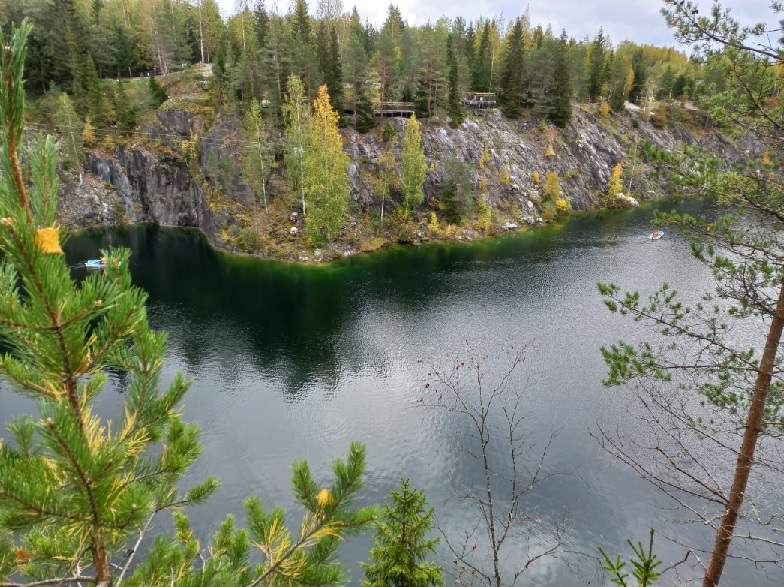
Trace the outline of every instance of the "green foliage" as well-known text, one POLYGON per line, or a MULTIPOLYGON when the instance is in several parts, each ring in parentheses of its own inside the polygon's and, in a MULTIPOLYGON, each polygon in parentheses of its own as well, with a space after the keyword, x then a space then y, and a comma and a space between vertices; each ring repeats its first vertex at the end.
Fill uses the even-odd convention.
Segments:
POLYGON ((292 187, 299 192, 302 212, 306 215, 306 205, 304 187, 304 159, 308 146, 309 136, 306 129, 312 114, 305 95, 305 90, 301 80, 297 76, 292 74, 287 81, 288 95, 283 106, 283 112, 286 134, 286 143, 284 149, 284 156, 286 167, 286 174, 292 187))
POLYGON ((267 191, 266 186, 273 169, 274 157, 274 150, 268 136, 268 129, 265 121, 262 116, 260 104, 254 99, 245 115, 243 123, 243 147, 241 164, 243 175, 254 191, 254 209, 257 195, 261 194, 263 207, 267 208, 267 191))
POLYGON ((130 103, 122 81, 117 82, 115 94, 115 102, 116 120, 118 133, 122 136, 126 136, 133 132, 138 122, 137 114, 135 108, 130 103))
POLYGON ((66 93, 61 93, 58 99, 58 105, 54 117, 54 121, 61 134, 62 139, 61 148, 61 160, 64 167, 79 166, 84 159, 84 152, 81 145, 82 139, 83 125, 77 114, 69 97, 66 93))
POLYGON ((426 164, 423 146, 421 140, 420 126, 415 116, 411 116, 408 122, 404 136, 401 160, 403 200, 406 207, 411 211, 415 211, 424 201, 423 185, 425 180, 426 164))
POLYGON ((258 497, 250 497, 243 501, 248 528, 238 528, 233 515, 228 515, 214 536, 209 548, 210 556, 199 568, 192 564, 200 549, 186 516, 175 513, 175 541, 160 536, 152 545, 148 559, 138 566, 126 583, 131 587, 165 587, 170 585, 172 575, 178 577, 177 585, 200 585, 216 587, 258 585, 314 585, 339 586, 346 582, 345 570, 335 557, 340 540, 364 531, 379 515, 376 507, 354 508, 353 503, 364 484, 365 446, 353 441, 346 460, 338 459, 331 464, 334 478, 329 487, 320 486, 313 478, 307 462, 299 460, 292 465, 292 486, 297 501, 305 510, 297 532, 291 532, 286 525, 286 512, 281 508, 265 509, 258 497), (251 557, 261 556, 261 564, 251 564, 251 557))
POLYGON ((454 158, 444 160, 441 167, 440 197, 443 203, 445 217, 449 223, 457 224, 470 217, 474 211, 474 203, 475 191, 472 184, 473 171, 469 163, 454 158))
MULTIPOLYGON (((626 541, 635 555, 630 561, 633 567, 632 575, 636 582, 636 587, 649 587, 655 583, 662 574, 655 569, 662 564, 662 560, 657 560, 657 555, 653 553, 653 546, 654 530, 651 528, 648 552, 644 550, 642 543, 638 541, 636 545, 629 540, 626 541)), ((620 554, 611 560, 602 548, 598 547, 605 564, 601 567, 612 575, 611 582, 621 587, 632 587, 627 581, 630 575, 623 570, 627 563, 621 560, 620 554)))
POLYGON ((148 79, 148 90, 150 97, 150 102, 153 109, 157 109, 166 101, 168 97, 163 85, 159 82, 155 76, 150 76, 148 79))
POLYGON ((308 213, 305 218, 305 229, 313 243, 317 246, 335 238, 347 215, 350 195, 350 188, 347 171, 349 159, 343 150, 343 140, 338 130, 339 117, 331 105, 326 85, 320 87, 318 96, 314 103, 313 114, 306 128, 308 145, 303 162, 303 191, 309 204, 308 213))
POLYGON ((54 225, 57 179, 55 171, 56 146, 52 138, 40 139, 28 150, 33 182, 26 186, 21 180, 18 159, 22 135, 23 105, 22 63, 29 26, 24 22, 8 46, 0 34, 2 85, 0 92, 3 119, 11 122, 3 130, 5 168, 0 191, 0 248, 3 258, 0 267, 0 340, 6 351, 0 362, 0 372, 17 393, 36 400, 38 416, 22 416, 8 425, 11 434, 0 450, 0 532, 21 541, 28 556, 16 557, 13 566, 4 565, 4 579, 10 572, 34 578, 69 577, 74 567, 93 571, 95 584, 110 580, 112 555, 124 551, 127 538, 140 530, 155 512, 201 501, 218 486, 211 478, 191 492, 178 492, 177 483, 200 452, 197 427, 181 422, 177 406, 189 384, 181 375, 176 375, 166 391, 159 391, 165 336, 148 329, 144 293, 130 283, 129 250, 113 249, 102 252, 108 261, 105 273, 93 273, 78 285, 74 283, 58 242, 58 230, 54 225), (111 427, 93 411, 93 402, 106 381, 108 367, 128 373, 125 408, 111 427))
POLYGON ((442 568, 426 560, 427 556, 436 553, 436 547, 439 543, 440 538, 428 539, 427 536, 432 530, 432 519, 434 508, 426 508, 426 498, 424 492, 411 489, 408 479, 401 479, 400 491, 391 491, 392 504, 385 503, 382 515, 375 525, 376 530, 370 555, 370 563, 359 563, 365 569, 365 578, 362 582, 363 587, 423 587, 443 585, 442 568))
POLYGON ((245 501, 247 529, 237 528, 233 516, 226 517, 204 555, 181 508, 204 502, 219 486, 212 477, 188 490, 181 488, 183 476, 201 452, 198 427, 181 421, 179 405, 189 383, 177 373, 167 388, 160 390, 166 335, 149 330, 145 293, 132 284, 128 249, 103 250, 107 269, 74 283, 59 243, 59 233, 54 221, 57 193, 56 144, 50 137, 38 139, 26 151, 32 181, 24 183, 19 162, 24 120, 22 66, 29 25, 24 21, 8 45, 0 32, 0 114, 7 124, 2 128, 4 174, 0 178, 0 312, 0 373, 16 393, 34 400, 37 414, 20 416, 7 423, 8 433, 0 447, 0 583, 19 577, 34 584, 76 584, 154 586, 246 587, 260 585, 343 585, 347 578, 335 555, 340 541, 365 529, 378 516, 376 507, 355 508, 353 504, 364 483, 365 446, 352 442, 347 459, 332 464, 334 479, 327 487, 316 482, 305 460, 292 464, 294 495, 305 512, 298 531, 288 531, 283 509, 265 510, 254 496, 245 501), (108 369, 125 374, 124 404, 111 422, 96 412, 94 403, 108 377, 108 369), (159 535, 138 562, 139 546, 157 514, 173 509, 175 539, 159 535))
MULTIPOLYGON (((607 384, 633 383, 647 410, 654 436, 663 429, 683 447, 699 440, 701 454, 710 454, 710 459, 698 460, 685 472, 671 466, 684 454, 662 441, 655 451, 631 454, 622 441, 614 445, 614 452, 644 476, 665 488, 669 495, 685 489, 690 495, 690 511, 705 510, 697 519, 717 532, 709 560, 705 564, 704 585, 719 585, 732 540, 738 540, 737 526, 747 494, 755 493, 753 469, 767 466, 767 451, 757 450, 759 442, 777 442, 784 427, 782 384, 777 371, 784 323, 780 310, 784 304, 784 269, 781 264, 782 244, 778 230, 784 198, 781 180, 756 165, 735 169, 695 149, 685 147, 682 153, 661 153, 643 141, 642 157, 654 159, 673 183, 715 200, 722 214, 715 221, 673 213, 656 215, 656 223, 682 230, 691 243, 691 254, 713 272, 714 288, 689 304, 666 285, 653 292, 645 303, 638 292, 621 293, 617 285, 599 284, 608 308, 647 324, 656 344, 646 341, 633 345, 623 342, 601 349, 608 367, 607 384), (673 403, 656 399, 669 396, 673 403), (749 332, 739 338, 737 331, 749 332)), ((712 59, 720 52, 729 73, 724 89, 708 100, 714 119, 781 149, 784 114, 770 79, 770 70, 782 68, 780 44, 750 42, 764 31, 765 25, 743 26, 718 3, 713 3, 708 16, 700 15, 696 2, 667 0, 663 14, 679 39, 695 42, 698 55, 712 59)), ((768 515, 755 509, 755 521, 768 515)))
POLYGON ((381 140, 386 143, 388 143, 396 140, 397 134, 391 122, 387 121, 384 125, 381 136, 381 140))

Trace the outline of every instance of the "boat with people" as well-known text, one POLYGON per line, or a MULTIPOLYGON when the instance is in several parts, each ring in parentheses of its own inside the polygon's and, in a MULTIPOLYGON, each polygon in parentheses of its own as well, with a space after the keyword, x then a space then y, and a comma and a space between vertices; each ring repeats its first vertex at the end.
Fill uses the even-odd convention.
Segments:
POLYGON ((85 262, 84 266, 88 269, 102 269, 106 267, 106 258, 101 258, 99 259, 89 259, 85 262))
POLYGON ((660 240, 664 235, 664 231, 660 230, 656 230, 658 231, 654 231, 648 235, 648 239, 651 240, 660 240))

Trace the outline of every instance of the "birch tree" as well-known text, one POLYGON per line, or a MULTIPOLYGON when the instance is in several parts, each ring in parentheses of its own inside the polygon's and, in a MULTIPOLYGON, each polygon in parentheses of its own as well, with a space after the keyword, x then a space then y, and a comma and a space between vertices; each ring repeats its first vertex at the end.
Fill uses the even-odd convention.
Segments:
POLYGON ((331 240, 336 236, 348 213, 350 187, 347 171, 350 158, 343 152, 343 139, 338 130, 339 116, 331 106, 327 86, 323 84, 319 89, 317 98, 313 101, 313 113, 306 128, 308 144, 303 161, 302 188, 306 199, 309 203, 309 212, 305 219, 306 232, 316 246, 331 240))

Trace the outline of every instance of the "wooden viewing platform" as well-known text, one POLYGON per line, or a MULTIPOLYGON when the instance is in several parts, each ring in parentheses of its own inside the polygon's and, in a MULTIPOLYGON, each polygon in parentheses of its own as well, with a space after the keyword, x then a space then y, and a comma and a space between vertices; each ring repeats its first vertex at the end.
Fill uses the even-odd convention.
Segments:
POLYGON ((495 107, 497 103, 496 94, 487 92, 473 92, 468 94, 462 99, 462 103, 466 106, 476 109, 486 109, 495 107))
POLYGON ((377 117, 410 117, 415 114, 415 107, 413 103, 407 102, 383 102, 374 106, 374 112, 377 117))

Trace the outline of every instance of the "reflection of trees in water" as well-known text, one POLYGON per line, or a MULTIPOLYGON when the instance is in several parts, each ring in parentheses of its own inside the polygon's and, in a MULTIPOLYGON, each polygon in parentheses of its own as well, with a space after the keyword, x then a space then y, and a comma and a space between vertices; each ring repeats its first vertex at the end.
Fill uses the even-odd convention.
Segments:
MULTIPOLYGON (((248 367, 280 383, 285 393, 293 398, 314 385, 334 389, 344 373, 367 369, 368 355, 365 321, 372 321, 378 308, 400 324, 415 325, 426 320, 432 309, 453 304, 455 295, 467 300, 485 300, 497 294, 498 280, 511 271, 519 281, 547 282, 548 262, 558 250, 579 245, 609 221, 605 214, 572 218, 566 227, 553 227, 481 243, 394 248, 371 255, 353 257, 328 266, 308 267, 223 254, 210 247, 201 231, 189 229, 170 229, 147 225, 83 233, 70 238, 65 247, 71 264, 97 256, 99 249, 120 245, 132 248, 131 268, 135 283, 149 293, 152 325, 169 332, 171 346, 193 373, 200 372, 205 363, 215 361, 229 385, 248 367), (483 263, 482 271, 477 271, 477 263, 483 263)), ((374 348, 375 355, 389 351, 381 345, 374 348)), ((383 332, 376 332, 374 337, 383 343, 383 332)), ((651 212, 630 211, 648 218, 651 212)))

